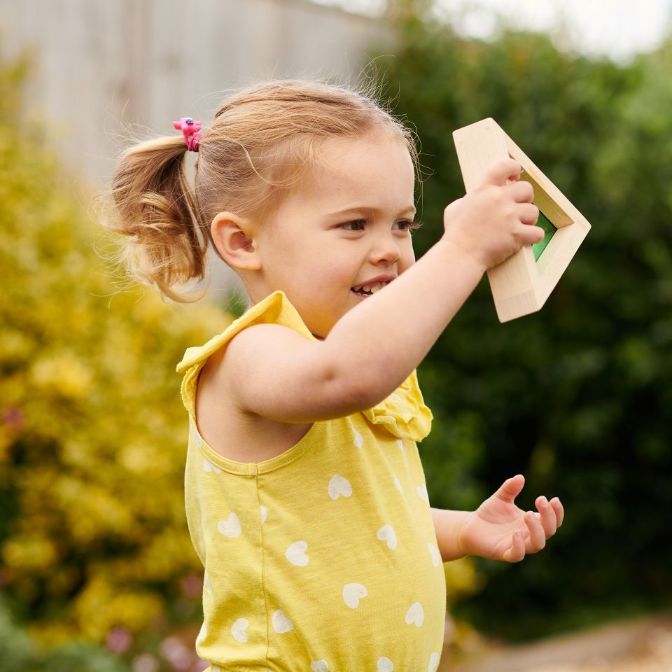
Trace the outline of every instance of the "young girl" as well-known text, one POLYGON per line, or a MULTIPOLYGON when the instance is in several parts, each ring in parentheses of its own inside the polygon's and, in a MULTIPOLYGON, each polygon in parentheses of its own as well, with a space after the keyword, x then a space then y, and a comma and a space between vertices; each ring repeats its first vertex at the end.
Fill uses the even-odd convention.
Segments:
POLYGON ((116 229, 127 236, 129 263, 134 274, 176 300, 180 284, 203 277, 208 245, 238 274, 251 300, 251 309, 203 346, 188 349, 177 370, 184 374, 182 396, 191 420, 186 470, 186 511, 192 540, 205 569, 203 598, 204 622, 196 643, 199 655, 211 664, 209 670, 309 672, 434 672, 439 665, 444 630, 445 584, 442 563, 468 554, 513 562, 541 549, 563 521, 561 501, 538 497, 535 512, 524 512, 513 503, 525 483, 521 474, 509 479, 474 512, 431 509, 416 444, 428 434, 432 418, 418 387, 415 370, 487 269, 542 237, 530 184, 518 180, 522 168, 513 160, 500 161, 483 177, 481 187, 445 208, 443 237, 416 263, 413 253, 415 149, 410 132, 367 97, 342 88, 297 81, 273 81, 244 90, 226 101, 201 137, 200 123, 186 118, 174 123, 184 134, 144 142, 125 152, 112 186, 120 218, 116 229), (198 151, 194 189, 189 185, 182 165, 186 150, 198 151))

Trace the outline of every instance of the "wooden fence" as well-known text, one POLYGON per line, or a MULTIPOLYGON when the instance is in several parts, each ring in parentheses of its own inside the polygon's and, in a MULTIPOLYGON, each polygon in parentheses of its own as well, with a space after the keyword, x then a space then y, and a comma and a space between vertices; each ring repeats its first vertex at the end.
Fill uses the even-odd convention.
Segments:
POLYGON ((334 78, 347 82, 357 78, 369 47, 391 44, 390 32, 378 20, 299 0, 79 0, 0 0, 0 54, 7 59, 29 50, 34 66, 29 89, 27 115, 43 117, 53 130, 59 152, 70 167, 96 185, 107 182, 127 133, 172 132, 171 120, 188 115, 203 119, 206 124, 226 91, 263 78, 288 76, 334 78))

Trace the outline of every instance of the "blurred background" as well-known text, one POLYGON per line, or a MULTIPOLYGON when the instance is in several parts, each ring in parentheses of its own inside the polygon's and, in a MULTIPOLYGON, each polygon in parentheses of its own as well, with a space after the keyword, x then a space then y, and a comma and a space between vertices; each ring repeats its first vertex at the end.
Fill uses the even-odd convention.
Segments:
POLYGON ((461 126, 491 115, 593 224, 592 230, 542 312, 499 325, 485 280, 419 369, 424 392, 437 420, 421 448, 433 506, 473 508, 507 476, 522 471, 529 481, 520 506, 532 507, 531 492, 559 495, 566 505, 567 521, 547 551, 513 566, 467 559, 446 565, 449 593, 446 644, 440 670, 447 672, 672 670, 672 65, 672 0, 570 0, 341 0, 21 0, 0 0, 0 667, 3 672, 195 672, 204 668, 192 651, 200 617, 201 573, 184 522, 182 487, 186 424, 174 368, 186 348, 223 329, 238 309, 227 273, 215 272, 210 298, 196 305, 171 305, 125 279, 110 261, 114 246, 102 231, 97 201, 128 138, 173 133, 171 120, 188 114, 207 123, 228 91, 260 79, 288 76, 377 83, 382 100, 417 130, 424 176, 417 193, 424 227, 415 235, 420 255, 440 236, 443 207, 464 192, 450 133, 461 126))

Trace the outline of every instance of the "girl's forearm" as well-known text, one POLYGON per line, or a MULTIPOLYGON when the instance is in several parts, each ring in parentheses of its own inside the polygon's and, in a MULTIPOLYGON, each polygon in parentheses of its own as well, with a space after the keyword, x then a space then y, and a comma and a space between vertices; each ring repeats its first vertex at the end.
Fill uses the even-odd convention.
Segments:
POLYGON ((461 538, 464 527, 471 513, 466 511, 462 511, 438 509, 432 508, 431 510, 439 551, 444 562, 448 562, 465 556, 466 554, 462 546, 461 538))
POLYGON ((366 299, 337 322, 324 341, 338 372, 347 379, 357 380, 364 396, 373 405, 388 396, 416 368, 479 282, 485 270, 453 243, 442 240, 429 250, 420 260, 381 291, 366 299))

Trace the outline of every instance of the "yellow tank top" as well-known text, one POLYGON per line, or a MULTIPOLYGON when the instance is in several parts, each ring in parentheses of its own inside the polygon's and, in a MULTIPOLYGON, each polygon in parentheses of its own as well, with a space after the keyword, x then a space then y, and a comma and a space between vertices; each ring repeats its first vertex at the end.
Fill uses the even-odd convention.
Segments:
POLYGON ((177 372, 183 372, 182 397, 191 418, 185 480, 186 512, 191 539, 205 570, 203 596, 204 621, 196 643, 198 655, 210 663, 209 671, 356 672, 434 672, 438 666, 443 641, 445 608, 445 579, 432 521, 424 476, 416 444, 429 433, 432 416, 422 399, 415 372, 388 398, 369 410, 332 420, 315 422, 300 442, 274 458, 259 463, 243 463, 223 458, 200 437, 195 420, 195 395, 199 371, 212 354, 225 346, 235 334, 256 323, 275 323, 290 327, 309 339, 314 338, 284 294, 277 291, 252 308, 202 347, 188 348, 177 372))

